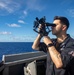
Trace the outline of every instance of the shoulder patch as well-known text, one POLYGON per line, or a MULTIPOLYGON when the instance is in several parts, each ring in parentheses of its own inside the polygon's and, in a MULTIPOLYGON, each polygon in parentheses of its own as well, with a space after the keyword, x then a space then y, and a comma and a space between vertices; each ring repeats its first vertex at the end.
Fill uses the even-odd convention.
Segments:
POLYGON ((74 51, 70 51, 71 52, 67 53, 71 55, 74 56, 74 51))

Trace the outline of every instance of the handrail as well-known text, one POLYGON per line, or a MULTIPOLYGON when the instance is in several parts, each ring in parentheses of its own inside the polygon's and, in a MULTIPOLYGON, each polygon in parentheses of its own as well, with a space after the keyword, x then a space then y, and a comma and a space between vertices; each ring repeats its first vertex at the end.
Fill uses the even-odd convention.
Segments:
POLYGON ((2 61, 4 61, 4 65, 6 66, 10 66, 14 65, 19 64, 30 62, 34 60, 46 59, 46 55, 47 56, 44 52, 40 51, 35 51, 37 52, 31 52, 23 53, 15 54, 7 55, 3 55, 3 57, 2 61))

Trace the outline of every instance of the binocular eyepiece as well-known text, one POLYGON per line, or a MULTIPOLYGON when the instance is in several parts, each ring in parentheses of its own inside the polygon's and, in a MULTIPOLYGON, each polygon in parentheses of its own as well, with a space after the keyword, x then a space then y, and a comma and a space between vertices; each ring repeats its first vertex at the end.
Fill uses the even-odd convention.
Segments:
POLYGON ((46 26, 50 26, 55 27, 56 25, 57 24, 50 23, 46 23, 46 26))

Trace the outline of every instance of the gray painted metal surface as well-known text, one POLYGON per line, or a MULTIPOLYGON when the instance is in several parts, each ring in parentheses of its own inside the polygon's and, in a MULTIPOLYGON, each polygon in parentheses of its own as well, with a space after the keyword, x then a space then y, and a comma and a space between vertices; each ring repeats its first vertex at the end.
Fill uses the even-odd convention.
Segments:
POLYGON ((31 52, 25 53, 13 54, 7 55, 3 55, 2 61, 4 62, 4 67, 3 74, 1 75, 30 75, 28 74, 33 75, 37 75, 37 73, 36 69, 37 71, 36 66, 36 61, 38 60, 42 60, 46 59, 47 55, 43 52, 37 51, 39 52, 31 52), (30 69, 31 72, 28 72, 27 74, 27 68, 30 69), (31 69, 35 68, 34 69, 34 70, 31 69), (34 71, 34 72, 33 73, 33 71, 34 71))

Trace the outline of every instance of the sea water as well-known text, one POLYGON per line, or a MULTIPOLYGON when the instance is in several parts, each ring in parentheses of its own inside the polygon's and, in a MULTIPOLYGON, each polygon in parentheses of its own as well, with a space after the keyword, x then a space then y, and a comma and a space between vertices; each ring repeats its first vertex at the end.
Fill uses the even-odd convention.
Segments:
POLYGON ((13 54, 22 53, 35 51, 32 49, 32 46, 33 42, 0 42, 0 60, 2 60, 2 56, 4 55, 13 54))

